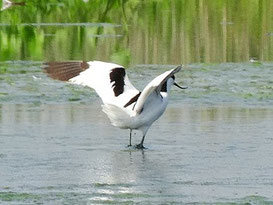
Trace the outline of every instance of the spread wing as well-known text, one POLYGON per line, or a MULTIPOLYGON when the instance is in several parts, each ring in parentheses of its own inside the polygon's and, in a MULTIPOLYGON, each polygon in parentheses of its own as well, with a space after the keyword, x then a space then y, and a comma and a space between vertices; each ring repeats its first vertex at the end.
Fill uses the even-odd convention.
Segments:
POLYGON ((140 114, 143 109, 143 107, 148 97, 152 95, 152 94, 159 95, 162 87, 165 82, 176 73, 180 71, 182 67, 180 66, 165 72, 154 79, 146 86, 140 95, 135 105, 134 109, 136 113, 136 114, 140 114))
POLYGON ((50 62, 46 63, 45 71, 49 74, 48 75, 54 79, 71 82, 71 83, 90 87, 94 89, 100 97, 104 104, 113 104, 120 107, 125 107, 129 105, 131 100, 133 102, 135 97, 136 99, 140 92, 132 85, 125 71, 125 68, 121 66, 116 64, 97 61, 83 62, 85 61, 70 61, 66 62, 50 62))

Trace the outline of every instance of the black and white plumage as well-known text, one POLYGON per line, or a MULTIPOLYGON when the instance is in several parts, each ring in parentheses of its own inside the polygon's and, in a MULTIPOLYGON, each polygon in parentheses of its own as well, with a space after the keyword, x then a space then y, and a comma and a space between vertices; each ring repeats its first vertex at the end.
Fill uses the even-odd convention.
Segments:
POLYGON ((11 7, 12 6, 24 6, 25 4, 25 2, 14 2, 10 0, 3 0, 2 3, 2 7, 0 11, 3 11, 11 7))
POLYGON ((181 65, 175 68, 165 72, 154 79, 144 88, 142 92, 136 89, 131 83, 125 71, 124 67, 116 64, 97 61, 92 61, 88 62, 80 61, 75 62, 51 62, 47 63, 45 69, 49 76, 55 79, 66 81, 76 84, 90 87, 94 89, 100 97, 103 102, 102 108, 109 118, 112 124, 113 125, 123 129, 130 129, 130 137, 129 146, 131 146, 131 136, 132 130, 138 130, 142 131, 143 135, 141 142, 135 147, 142 149, 144 148, 143 144, 145 136, 152 123, 160 117, 165 111, 168 101, 168 96, 171 86, 175 85, 182 89, 185 89, 174 82, 174 74, 181 70, 181 65))

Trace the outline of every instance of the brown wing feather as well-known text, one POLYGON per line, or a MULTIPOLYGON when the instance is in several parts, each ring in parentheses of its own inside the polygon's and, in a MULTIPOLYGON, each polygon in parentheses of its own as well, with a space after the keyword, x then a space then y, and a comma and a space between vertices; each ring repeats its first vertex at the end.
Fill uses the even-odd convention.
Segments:
POLYGON ((45 63, 46 67, 44 68, 45 70, 51 78, 56 79, 63 81, 67 81, 72 78, 79 75, 80 73, 89 68, 89 64, 87 62, 83 61, 74 61, 68 62, 70 61, 66 62, 49 62, 45 63))

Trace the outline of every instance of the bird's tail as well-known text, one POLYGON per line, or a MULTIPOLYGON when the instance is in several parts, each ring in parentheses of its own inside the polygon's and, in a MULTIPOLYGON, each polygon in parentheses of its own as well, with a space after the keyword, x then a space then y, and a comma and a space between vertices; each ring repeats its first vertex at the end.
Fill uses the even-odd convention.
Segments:
POLYGON ((122 108, 112 104, 105 104, 101 106, 104 113, 106 113, 111 122, 112 125, 122 128, 127 129, 125 128, 129 128, 132 118, 131 119, 132 114, 129 110, 122 108))

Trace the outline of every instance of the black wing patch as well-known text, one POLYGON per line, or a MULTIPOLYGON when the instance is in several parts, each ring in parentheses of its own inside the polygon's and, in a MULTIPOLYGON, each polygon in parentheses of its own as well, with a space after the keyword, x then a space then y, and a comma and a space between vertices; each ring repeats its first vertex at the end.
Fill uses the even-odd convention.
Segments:
POLYGON ((124 88, 125 82, 124 83, 125 73, 125 69, 121 67, 119 68, 115 68, 111 70, 110 75, 110 83, 113 83, 112 86, 114 93, 116 97, 123 93, 124 92, 124 88))
MULTIPOLYGON (((163 92, 167 92, 167 84, 168 78, 162 86, 160 91, 163 92)), ((172 80, 175 80, 175 76, 174 75, 170 77, 174 79, 172 80)))
POLYGON ((128 101, 124 106, 125 108, 132 104, 133 103, 137 101, 141 93, 140 91, 139 93, 128 101))
POLYGON ((83 61, 73 61, 69 62, 49 62, 45 63, 46 67, 44 68, 45 70, 51 78, 63 81, 67 81, 72 78, 79 75, 81 72, 89 68, 89 64, 87 62, 83 61))
POLYGON ((167 80, 162 86, 161 88, 161 92, 167 92, 167 80))

